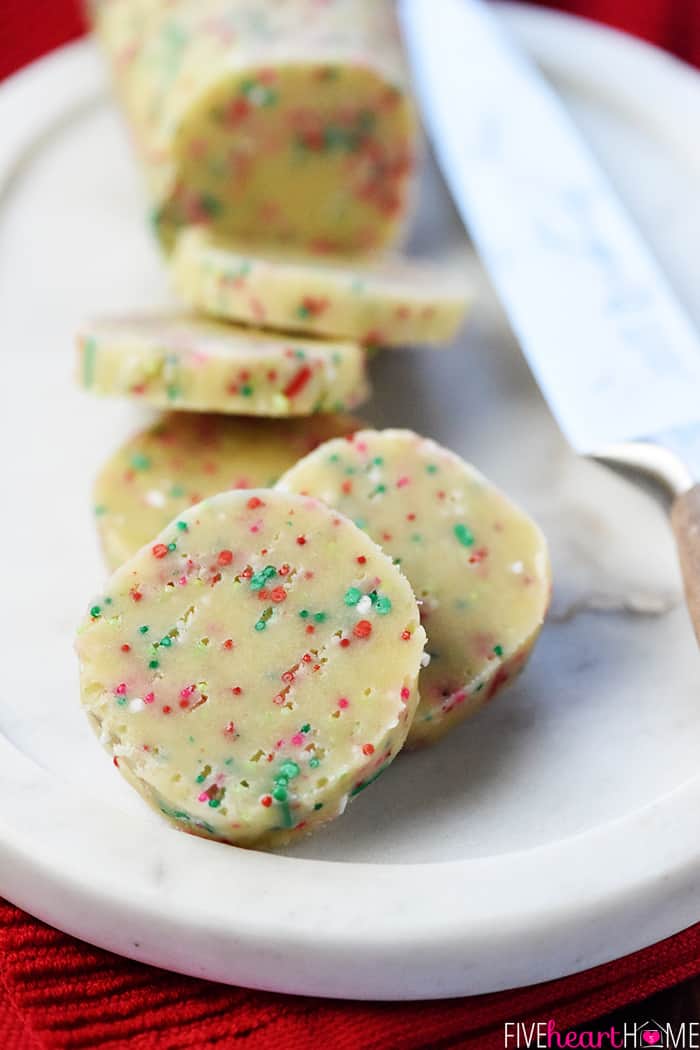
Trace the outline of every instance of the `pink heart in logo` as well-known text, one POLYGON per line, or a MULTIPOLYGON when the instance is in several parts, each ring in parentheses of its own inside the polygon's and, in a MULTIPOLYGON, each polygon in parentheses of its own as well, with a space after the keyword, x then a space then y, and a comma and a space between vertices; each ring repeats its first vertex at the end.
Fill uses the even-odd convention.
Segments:
POLYGON ((642 1033, 642 1038, 645 1043, 650 1046, 656 1045, 660 1040, 660 1035, 659 1031, 655 1030, 650 1030, 642 1033))

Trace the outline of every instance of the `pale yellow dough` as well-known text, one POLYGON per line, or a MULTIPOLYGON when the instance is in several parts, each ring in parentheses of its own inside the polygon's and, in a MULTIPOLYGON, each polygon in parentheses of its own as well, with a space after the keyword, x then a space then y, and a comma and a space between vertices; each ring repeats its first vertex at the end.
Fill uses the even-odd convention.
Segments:
POLYGON ((78 381, 95 394, 128 396, 156 406, 239 415, 278 417, 306 416, 318 412, 340 412, 352 409, 366 400, 369 392, 364 349, 350 342, 327 341, 257 332, 251 329, 177 316, 156 315, 87 322, 78 335, 79 364, 78 381))
POLYGON ((464 320, 469 304, 468 279, 459 269, 393 255, 372 262, 348 264, 335 258, 320 259, 276 253, 254 246, 237 247, 197 227, 182 232, 173 255, 172 272, 175 286, 187 304, 211 316, 262 327, 353 339, 367 346, 440 346, 452 342, 464 320))
POLYGON ((153 807, 183 830, 243 846, 278 846, 340 815, 350 797, 379 775, 403 745, 417 702, 417 679, 425 637, 409 583, 369 537, 347 519, 313 499, 263 489, 222 493, 188 510, 114 574, 92 605, 78 633, 82 702, 91 723, 125 777, 153 807))
POLYGON ((112 65, 115 83, 148 177, 157 229, 167 247, 183 224, 201 223, 229 234, 319 252, 363 253, 380 249, 400 236, 410 207, 417 157, 417 120, 391 0, 116 0, 94 5, 93 23, 112 65))
POLYGON ((179 412, 164 415, 153 424, 133 436, 111 455, 100 472, 93 490, 94 510, 102 547, 109 567, 112 571, 159 533, 171 521, 188 507, 223 490, 272 486, 283 472, 323 441, 361 429, 361 421, 351 416, 322 415, 296 420, 271 420, 179 412))
POLYGON ((410 580, 419 603, 431 662, 421 671, 419 708, 408 739, 411 746, 432 742, 475 711, 523 669, 542 626, 550 598, 550 568, 546 542, 537 525, 474 468, 434 442, 407 430, 358 431, 351 440, 332 440, 316 449, 284 475, 278 484, 281 491, 311 493, 350 517, 392 556, 410 580))

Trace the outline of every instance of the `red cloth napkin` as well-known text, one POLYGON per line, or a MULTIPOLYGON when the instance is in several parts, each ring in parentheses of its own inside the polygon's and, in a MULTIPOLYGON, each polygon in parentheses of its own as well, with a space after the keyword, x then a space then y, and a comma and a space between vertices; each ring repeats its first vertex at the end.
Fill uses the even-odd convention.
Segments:
MULTIPOLYGON (((594 1019, 700 973, 700 924, 643 952, 575 976, 529 988, 453 1001, 409 1004, 368 1004, 295 998, 223 987, 153 969, 98 950, 52 929, 0 899, 0 1046, 5 1050, 54 1050, 58 1048, 157 1050, 237 1046, 244 1050, 297 1050, 301 1044, 336 1050, 446 1050, 470 1045, 476 1050, 504 1047, 504 1021, 555 1021, 560 1031, 594 1019)), ((700 15, 696 0, 553 0, 547 6, 557 6, 629 29, 700 63, 700 15)), ((45 52, 84 32, 78 0, 0 0, 0 79, 45 52)))

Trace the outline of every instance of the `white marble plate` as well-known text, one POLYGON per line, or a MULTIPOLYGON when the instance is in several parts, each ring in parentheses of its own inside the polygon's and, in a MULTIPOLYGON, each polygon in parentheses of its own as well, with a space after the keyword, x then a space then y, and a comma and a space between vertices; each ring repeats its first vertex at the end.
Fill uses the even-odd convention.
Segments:
MULTIPOLYGON (((91 515, 90 483, 104 456, 143 419, 130 404, 93 400, 73 387, 71 332, 84 312, 153 305, 168 297, 162 266, 144 224, 139 180, 92 45, 80 42, 35 65, 0 90, 0 349, 2 668, 0 675, 0 893, 59 928, 133 958, 230 983, 325 996, 410 999, 484 992, 558 977, 638 949, 700 920, 700 777, 700 661, 682 605, 674 553, 664 512, 649 493, 571 455, 559 436, 488 291, 466 336, 451 352, 387 352, 375 364, 377 394, 368 414, 379 425, 410 425, 456 448, 506 487, 540 519, 551 539, 557 581, 553 612, 529 671, 516 687, 434 749, 399 759, 376 787, 359 797, 342 820, 283 856, 247 852, 181 835, 158 820, 124 784, 94 740, 79 709, 72 631, 103 575, 91 515)), ((505 8, 503 15, 561 91, 642 225, 694 317, 700 322, 699 77, 650 48, 586 23, 533 10, 505 8)), ((463 237, 435 177, 427 179, 415 243, 423 250, 457 244, 463 237)))

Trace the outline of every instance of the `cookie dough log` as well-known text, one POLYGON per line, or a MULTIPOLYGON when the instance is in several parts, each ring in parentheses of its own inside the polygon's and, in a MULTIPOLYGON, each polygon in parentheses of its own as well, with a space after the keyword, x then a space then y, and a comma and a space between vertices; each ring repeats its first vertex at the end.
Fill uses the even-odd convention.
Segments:
POLYGON ((369 784, 389 764, 403 744, 417 704, 417 681, 425 638, 414 596, 406 579, 364 532, 317 500, 261 489, 221 493, 185 512, 155 540, 121 567, 93 603, 78 635, 82 702, 92 725, 124 776, 152 806, 183 830, 245 846, 278 846, 342 814, 348 798, 369 784))
POLYGON ((364 349, 350 342, 313 340, 262 332, 173 315, 152 315, 87 322, 78 334, 78 379, 82 386, 96 394, 129 396, 158 407, 254 416, 281 417, 305 416, 318 412, 342 412, 359 406, 369 395, 364 349))
POLYGON ((198 223, 243 240, 254 239, 314 252, 365 253, 392 244, 401 234, 411 204, 417 152, 417 116, 410 92, 392 0, 176 0, 164 8, 158 1, 120 0, 96 8, 95 27, 113 63, 116 83, 149 178, 156 227, 168 248, 180 226, 198 223))
POLYGON ((385 256, 379 261, 349 263, 329 258, 295 257, 252 247, 236 247, 196 226, 179 235, 173 257, 172 274, 177 290, 188 305, 214 317, 271 328, 358 340, 366 346, 446 345, 454 339, 465 317, 470 301, 467 282, 461 270, 397 256, 385 256))
POLYGON ((272 486, 283 472, 325 440, 349 434, 362 427, 361 421, 349 415, 320 415, 297 420, 267 420, 208 414, 172 412, 127 440, 106 462, 97 479, 93 491, 95 516, 102 547, 110 570, 114 570, 154 537, 187 508, 221 491, 272 486))
POLYGON ((550 597, 550 570, 546 541, 536 524, 470 465, 436 443, 406 430, 358 431, 351 440, 331 440, 298 463, 278 483, 280 490, 311 493, 349 516, 391 555, 409 578, 421 607, 421 618, 427 632, 430 663, 420 672, 420 706, 409 735, 409 745, 431 743, 474 712, 523 669, 543 623, 550 597))

